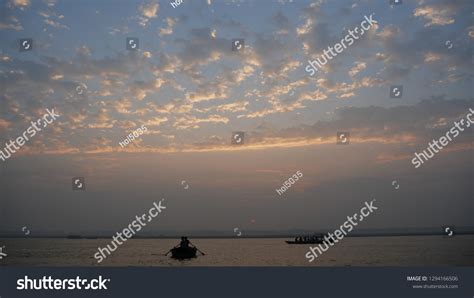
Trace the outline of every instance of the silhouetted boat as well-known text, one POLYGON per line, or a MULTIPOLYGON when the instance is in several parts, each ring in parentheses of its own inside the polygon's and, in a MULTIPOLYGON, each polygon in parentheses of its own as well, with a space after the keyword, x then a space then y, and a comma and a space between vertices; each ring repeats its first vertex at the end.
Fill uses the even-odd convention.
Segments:
POLYGON ((197 248, 193 247, 176 247, 172 249, 171 250, 172 256, 170 257, 177 259, 184 259, 195 258, 196 256, 197 248))
MULTIPOLYGON (((321 244, 325 241, 324 236, 326 235, 322 234, 316 234, 312 236, 296 237, 295 240, 291 241, 284 241, 288 244, 321 244)), ((328 241, 330 242, 334 242, 329 238, 328 241)))
POLYGON ((319 244, 323 243, 323 240, 317 239, 319 240, 303 241, 284 241, 288 244, 319 244))

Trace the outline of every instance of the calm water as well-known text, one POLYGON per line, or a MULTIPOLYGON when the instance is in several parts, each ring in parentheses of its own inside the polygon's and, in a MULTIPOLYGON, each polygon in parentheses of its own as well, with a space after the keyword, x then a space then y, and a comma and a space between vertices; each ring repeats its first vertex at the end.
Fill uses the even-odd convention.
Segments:
MULTIPOLYGON (((474 235, 445 238, 440 236, 368 237, 345 238, 311 263, 304 257, 310 245, 288 245, 283 241, 289 239, 191 239, 192 243, 208 255, 185 261, 177 261, 162 255, 179 242, 171 239, 136 239, 128 240, 102 262, 99 266, 420 266, 474 265, 474 235)), ((8 256, 0 261, 0 265, 74 266, 98 266, 94 256, 98 247, 105 247, 111 240, 103 239, 26 239, 0 239, 0 246, 5 246, 4 251, 8 256)))

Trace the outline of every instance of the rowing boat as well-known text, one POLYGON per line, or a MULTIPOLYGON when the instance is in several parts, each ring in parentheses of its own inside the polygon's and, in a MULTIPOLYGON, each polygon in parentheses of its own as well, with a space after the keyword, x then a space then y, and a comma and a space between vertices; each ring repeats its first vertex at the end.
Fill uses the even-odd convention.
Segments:
POLYGON ((184 259, 195 258, 196 256, 197 248, 193 247, 176 247, 171 250, 172 256, 170 257, 177 259, 184 259))

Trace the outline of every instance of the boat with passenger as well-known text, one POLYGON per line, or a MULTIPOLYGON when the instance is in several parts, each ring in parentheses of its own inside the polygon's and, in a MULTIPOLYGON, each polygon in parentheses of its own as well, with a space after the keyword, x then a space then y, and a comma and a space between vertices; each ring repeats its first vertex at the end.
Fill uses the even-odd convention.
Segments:
MULTIPOLYGON (((315 235, 307 236, 298 236, 292 241, 284 241, 288 244, 319 244, 323 243, 325 234, 313 234, 315 235)), ((328 240, 331 241, 331 239, 328 240)))
POLYGON ((190 242, 187 238, 183 236, 180 243, 169 251, 164 255, 168 255, 171 251, 171 258, 181 260, 195 258, 197 257, 197 252, 202 253, 200 254, 205 255, 205 253, 200 250, 190 242))

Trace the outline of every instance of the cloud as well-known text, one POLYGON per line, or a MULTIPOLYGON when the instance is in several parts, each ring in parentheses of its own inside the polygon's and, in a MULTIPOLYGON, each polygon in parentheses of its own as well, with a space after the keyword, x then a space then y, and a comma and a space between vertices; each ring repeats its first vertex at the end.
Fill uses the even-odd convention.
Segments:
POLYGON ((241 102, 237 102, 226 104, 220 105, 216 107, 215 106, 216 111, 223 112, 237 112, 244 111, 246 110, 249 103, 248 101, 239 101, 241 102))
POLYGON ((12 5, 18 7, 22 9, 26 8, 31 4, 30 1, 31 0, 11 0, 10 3, 12 5))
POLYGON ((43 17, 43 22, 48 25, 52 27, 57 28, 69 29, 69 27, 60 23, 59 20, 60 20, 64 19, 64 15, 59 15, 59 17, 56 13, 52 12, 40 11, 38 14, 43 17))
POLYGON ((452 126, 454 121, 466 115, 474 102, 473 100, 451 100, 429 99, 410 106, 400 106, 387 108, 371 106, 369 107, 347 107, 336 110, 336 119, 328 122, 317 122, 311 128, 300 131, 310 135, 314 133, 321 137, 329 136, 333 137, 336 131, 348 130, 353 132, 351 135, 363 138, 368 138, 397 139, 397 136, 405 136, 410 135, 415 137, 419 141, 424 142, 425 138, 444 132, 452 126), (441 118, 445 119, 442 126, 438 124, 441 118))
POLYGON ((173 125, 176 129, 180 130, 189 129, 195 129, 199 128, 201 123, 224 123, 224 124, 229 122, 229 119, 223 116, 217 115, 211 115, 206 118, 198 118, 194 116, 186 115, 182 117, 179 117, 173 125))
POLYGON ((443 26, 453 24, 456 22, 455 15, 458 19, 458 21, 462 21, 462 18, 469 15, 472 11, 474 7, 474 3, 469 0, 461 0, 457 1, 433 1, 432 4, 426 5, 422 2, 420 7, 416 8, 413 12, 414 16, 421 17, 428 21, 424 25, 425 27, 434 26, 443 26), (461 12, 469 12, 466 14, 461 12))
POLYGON ((383 40, 389 40, 393 38, 399 34, 400 33, 400 29, 397 27, 393 25, 388 25, 384 27, 383 28, 377 35, 378 37, 383 40))
POLYGON ((186 98, 191 102, 197 102, 208 101, 218 99, 223 99, 228 96, 227 89, 228 91, 228 87, 222 80, 220 81, 203 83, 199 85, 197 91, 193 92, 186 93, 186 98))
POLYGON ((100 108, 99 111, 90 117, 91 123, 87 125, 90 128, 97 128, 101 129, 106 128, 112 128, 117 121, 111 117, 108 110, 104 108, 100 108))
POLYGON ((0 14, 0 30, 6 30, 10 29, 12 30, 19 31, 23 30, 23 28, 19 20, 14 16, 5 16, 2 14, 0 14))
POLYGON ((425 7, 416 8, 413 14, 417 17, 423 17, 429 21, 424 25, 427 26, 440 25, 440 26, 452 24, 456 21, 453 17, 455 11, 447 6, 443 7, 439 6, 423 6, 425 7))
POLYGON ((0 119, 0 130, 4 130, 8 129, 11 125, 11 123, 10 122, 3 119, 0 119))
POLYGON ((154 2, 152 2, 146 5, 146 4, 141 5, 139 10, 144 17, 149 18, 155 18, 157 15, 159 4, 154 2))
POLYGON ((144 122, 144 125, 147 126, 160 126, 162 122, 163 123, 168 121, 168 118, 166 117, 157 117, 153 118, 144 122))
MULTIPOLYGON (((382 86, 387 82, 385 80, 375 77, 367 77, 369 76, 358 79, 352 78, 352 83, 342 82, 335 82, 332 80, 324 78, 317 79, 318 86, 327 94, 334 94, 339 97, 348 97, 356 91, 361 88, 368 88, 382 86)), ((363 69, 363 66, 359 65, 360 66, 356 66, 356 69, 363 69)), ((353 67, 353 74, 355 71, 353 67)), ((325 95, 319 92, 323 96, 325 95)))
MULTIPOLYGON (((367 107, 345 107, 336 110, 336 118, 326 121, 318 121, 312 125, 302 125, 284 129, 278 131, 272 130, 260 130, 247 133, 252 137, 253 149, 264 147, 289 147, 334 143, 337 131, 351 131, 351 143, 376 142, 385 144, 392 143, 403 143, 413 146, 421 146, 433 138, 443 135, 454 125, 454 121, 464 117, 469 111, 468 109, 474 105, 474 100, 451 100, 429 99, 410 106, 400 106, 387 108, 371 106, 367 107)), ((469 143, 469 138, 463 141, 469 143)), ((459 137, 458 143, 463 142, 459 137)))
MULTIPOLYGON (((215 14, 211 19, 205 19, 205 15, 186 15, 185 10, 179 18, 169 17, 159 21, 165 27, 151 26, 142 29, 149 33, 163 36, 157 49, 144 42, 142 50, 134 52, 125 51, 122 46, 116 51, 94 46, 85 46, 78 42, 70 44, 67 55, 52 55, 43 51, 32 60, 25 53, 0 53, 1 71, 0 82, 3 94, 0 100, 0 118, 9 122, 8 132, 23 125, 38 109, 55 104, 61 105, 69 123, 58 123, 57 127, 61 129, 60 136, 70 141, 57 148, 53 142, 44 148, 62 151, 75 142, 80 134, 87 134, 91 139, 108 134, 112 137, 135 124, 146 123, 160 127, 160 136, 149 135, 136 149, 149 150, 148 145, 167 152, 184 149, 193 149, 187 145, 210 135, 218 136, 224 130, 230 131, 232 127, 251 126, 257 122, 267 121, 281 128, 294 124, 293 130, 298 131, 297 123, 330 117, 336 107, 347 105, 359 107, 369 103, 383 106, 398 104, 376 96, 394 78, 406 78, 420 85, 461 82, 473 77, 466 61, 470 61, 469 34, 472 29, 465 12, 456 15, 456 23, 461 22, 463 33, 455 42, 456 51, 448 51, 444 43, 448 35, 438 26, 423 26, 424 15, 406 21, 382 26, 349 51, 332 61, 328 72, 311 79, 304 73, 305 53, 319 47, 325 48, 341 39, 348 28, 361 20, 357 14, 341 23, 335 24, 341 10, 321 10, 322 2, 308 6, 308 10, 295 10, 302 18, 296 18, 280 6, 265 14, 263 29, 257 26, 246 28, 247 24, 215 14), (246 46, 243 52, 236 53, 231 50, 231 38, 245 36, 246 46), (81 82, 90 86, 85 95, 80 98, 74 90, 81 82), (162 135, 174 136, 173 144, 163 148, 162 135), (177 132, 184 133, 193 128, 192 138, 182 138, 177 132), (179 19, 180 30, 175 30, 179 19), (437 76, 432 82, 430 76, 437 76)), ((249 134, 256 143, 254 149, 275 146, 280 142, 294 146, 306 144, 333 143, 332 131, 326 135, 282 135, 274 133, 267 135, 249 134)), ((156 1, 140 5, 140 17, 147 21, 158 18, 159 7, 156 1)), ((355 132, 359 141, 386 140, 382 135, 369 136, 361 133, 370 129, 369 125, 355 132)), ((108 24, 107 28, 134 28, 137 18, 135 14, 121 23, 108 24)), ((41 19, 62 20, 48 9, 41 9, 41 19)), ((326 126, 344 129, 340 119, 333 119, 320 127, 322 132, 326 126)), ((418 134, 406 131, 397 135, 404 140, 413 140, 418 134)), ((83 147, 98 152, 101 148, 92 147, 86 142, 83 147)), ((109 37, 120 42, 123 36, 109 37)), ((136 13, 136 6, 129 11, 136 13)))
MULTIPOLYGON (((467 78, 472 76, 472 70, 466 62, 470 60, 471 52, 470 47, 462 42, 458 42, 456 51, 449 51, 445 44, 445 40, 452 40, 452 36, 437 26, 425 26, 418 30, 413 30, 408 34, 400 34, 401 30, 405 31, 408 28, 413 28, 413 24, 405 24, 395 28, 392 24, 388 30, 386 27, 381 32, 385 32, 382 37, 379 36, 378 44, 382 49, 376 49, 376 54, 366 58, 368 62, 383 63, 382 67, 378 74, 379 77, 387 81, 400 80, 413 75, 421 68, 429 67, 429 72, 424 76, 424 80, 435 82, 449 75, 448 70, 453 66, 457 68, 457 74, 461 77, 467 78), (429 61, 429 65, 425 64, 429 61), (388 34, 386 32, 393 32, 388 34)), ((462 19, 466 16, 459 15, 458 18, 462 19)))
POLYGON ((429 52, 425 54, 425 57, 424 61, 427 62, 433 62, 437 61, 441 59, 441 55, 429 52))
POLYGON ((141 15, 139 17, 139 24, 144 27, 146 27, 147 26, 150 19, 155 18, 157 17, 157 13, 159 9, 159 4, 156 2, 151 2, 149 3, 140 5, 139 7, 139 11, 141 15))
POLYGON ((173 33, 173 26, 174 26, 176 22, 173 18, 167 17, 169 18, 166 18, 167 27, 165 28, 159 28, 159 34, 160 36, 169 35, 173 33))
POLYGON ((356 65, 354 67, 350 69, 348 74, 352 77, 353 77, 359 73, 361 71, 365 69, 366 69, 367 66, 365 62, 357 61, 353 63, 356 65))
POLYGON ((54 7, 57 1, 58 0, 43 0, 46 4, 48 7, 54 7))

